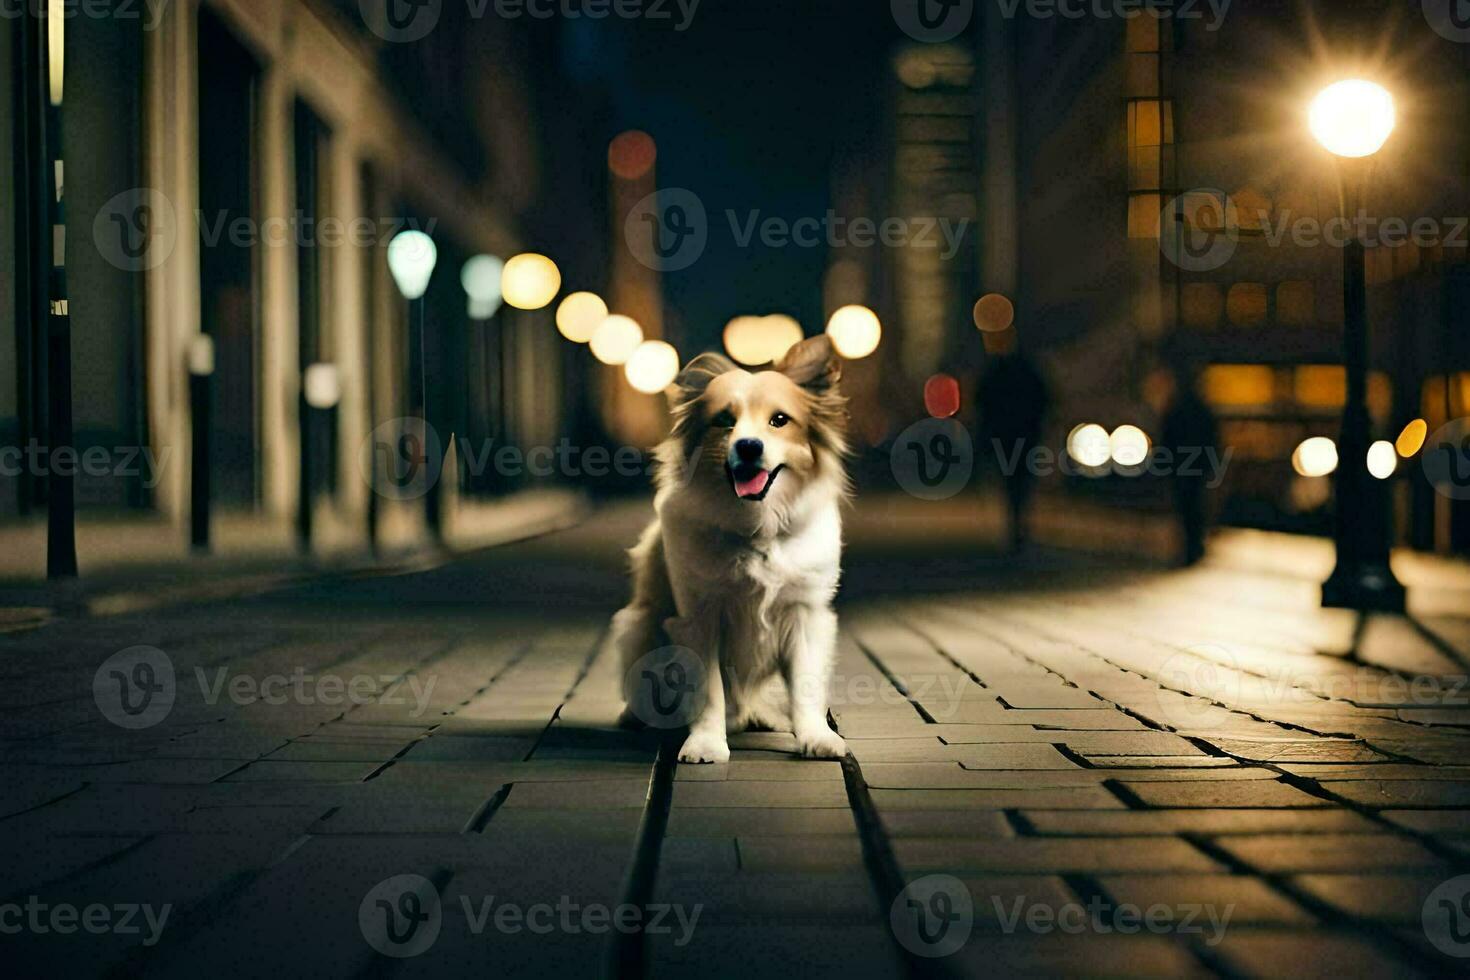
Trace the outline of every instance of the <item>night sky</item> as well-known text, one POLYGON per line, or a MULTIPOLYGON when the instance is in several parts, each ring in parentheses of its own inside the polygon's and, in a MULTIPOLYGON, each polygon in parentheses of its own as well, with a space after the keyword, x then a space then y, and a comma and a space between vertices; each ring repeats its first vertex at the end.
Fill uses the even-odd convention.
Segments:
POLYGON ((680 32, 669 21, 567 21, 561 41, 565 71, 581 88, 603 90, 611 103, 607 140, 623 129, 645 129, 658 141, 658 186, 687 188, 703 199, 710 221, 710 243, 702 259, 689 268, 663 277, 670 337, 685 351, 718 346, 722 326, 736 314, 790 313, 812 334, 822 329, 821 281, 828 257, 826 247, 766 248, 757 237, 745 248, 738 245, 726 212, 734 209, 742 229, 754 211, 788 220, 823 216, 830 205, 831 165, 836 147, 871 145, 882 123, 879 105, 887 55, 898 34, 885 3, 820 2, 790 3, 703 0, 688 30, 680 32))

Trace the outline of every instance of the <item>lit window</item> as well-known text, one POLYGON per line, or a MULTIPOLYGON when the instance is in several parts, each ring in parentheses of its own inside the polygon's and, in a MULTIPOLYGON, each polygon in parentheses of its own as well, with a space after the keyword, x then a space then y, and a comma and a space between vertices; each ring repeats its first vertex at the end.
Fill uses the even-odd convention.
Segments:
POLYGON ((1226 303, 1226 310, 1229 321, 1236 326, 1258 326, 1266 322, 1267 314, 1267 289, 1264 283, 1237 283, 1230 288, 1226 303))
POLYGON ((1210 365, 1203 373, 1201 379, 1201 389, 1207 400, 1217 406, 1242 408, 1268 406, 1274 399, 1274 372, 1271 367, 1262 365, 1210 365))

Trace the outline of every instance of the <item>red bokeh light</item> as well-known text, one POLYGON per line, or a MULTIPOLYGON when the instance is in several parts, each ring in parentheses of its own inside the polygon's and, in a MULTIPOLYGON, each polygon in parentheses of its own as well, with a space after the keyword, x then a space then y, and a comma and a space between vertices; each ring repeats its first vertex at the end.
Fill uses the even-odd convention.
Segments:
POLYGON ((929 415, 936 418, 945 418, 955 415, 960 409, 961 398, 959 382, 953 377, 942 373, 930 377, 926 382, 924 388, 924 402, 929 415))
POLYGON ((656 142, 645 131, 631 130, 620 134, 611 141, 608 153, 608 165, 614 175, 625 180, 634 180, 645 176, 652 170, 657 156, 656 142))

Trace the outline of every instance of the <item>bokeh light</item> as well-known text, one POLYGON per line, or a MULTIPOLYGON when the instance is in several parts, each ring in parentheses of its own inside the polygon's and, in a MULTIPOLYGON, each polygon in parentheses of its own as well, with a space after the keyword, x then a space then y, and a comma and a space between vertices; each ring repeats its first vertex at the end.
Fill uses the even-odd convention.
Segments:
POLYGON ((1395 448, 1398 454, 1405 458, 1411 457, 1421 450, 1426 440, 1428 432, 1427 422, 1423 419, 1416 418, 1407 424, 1397 438, 1395 448))
POLYGON ((829 320, 826 331, 838 353, 845 359, 856 360, 869 356, 876 350, 881 340, 882 332, 881 324, 875 312, 861 305, 849 305, 836 310, 829 320))
POLYGON ((1397 467, 1397 455, 1393 444, 1385 440, 1373 442, 1367 453, 1367 467, 1371 475, 1380 480, 1386 480, 1393 475, 1397 467))
POLYGON ((1295 450, 1292 457, 1293 468, 1300 475, 1306 477, 1317 477, 1326 476, 1334 472, 1338 465, 1338 453, 1336 445, 1331 438, 1318 436, 1306 439, 1295 450))
POLYGON ((652 170, 657 158, 657 144, 647 132, 631 130, 620 134, 611 141, 608 152, 608 167, 614 175, 625 180, 634 180, 645 176, 652 170))
POLYGON ((1103 426, 1093 423, 1085 423, 1074 428, 1067 438, 1067 451, 1069 456, 1083 467, 1098 468, 1105 466, 1112 456, 1112 447, 1109 434, 1103 426))
POLYGON ((961 392, 958 380, 947 374, 940 373, 929 378, 924 385, 924 399, 926 410, 932 418, 945 418, 953 416, 959 411, 961 404, 961 392))
POLYGON ((556 324, 559 331, 567 340, 577 343, 588 343, 599 325, 609 316, 609 310, 603 299, 593 292, 581 291, 572 293, 563 299, 556 312, 556 324))
POLYGON ((735 361, 746 366, 759 366, 778 361, 793 346, 803 339, 804 333, 799 323, 791 317, 780 314, 768 316, 742 316, 732 319, 725 328, 723 339, 726 350, 735 361))
POLYGON ((643 331, 640 325, 630 317, 615 314, 606 317, 593 333, 589 343, 591 351, 600 362, 613 366, 624 365, 643 340, 643 331))
POLYGON ((1012 302, 1006 296, 996 293, 992 293, 981 297, 976 303, 973 309, 973 320, 979 330, 989 333, 998 333, 1009 329, 1014 324, 1015 312, 1012 302))
POLYGON ((1148 458, 1151 447, 1150 439, 1143 430, 1133 425, 1121 425, 1115 429, 1109 438, 1111 459, 1119 466, 1131 468, 1141 466, 1148 458))
POLYGON ((488 319, 494 316, 503 303, 502 285, 504 262, 495 256, 483 254, 470 258, 462 268, 461 282, 468 299, 469 316, 474 319, 488 319))
POLYGON ((412 230, 402 232, 393 238, 387 249, 387 260, 392 276, 402 295, 411 301, 421 298, 426 292, 437 261, 437 247, 431 238, 423 232, 412 230))
POLYGON ((506 263, 502 277, 502 290, 505 302, 514 307, 525 310, 539 310, 549 305, 555 298, 561 287, 561 274, 555 263, 548 257, 534 253, 525 253, 514 257, 506 263))
POLYGON ((636 348, 624 366, 625 377, 634 389, 645 394, 657 394, 669 386, 677 376, 679 369, 679 355, 673 346, 661 340, 650 340, 642 343, 636 348))
POLYGON ((1355 79, 1341 81, 1327 87, 1314 100, 1309 111, 1309 126, 1314 137, 1328 150, 1338 156, 1353 158, 1365 157, 1377 152, 1387 140, 1395 127, 1395 107, 1391 94, 1379 85, 1365 80, 1355 79))

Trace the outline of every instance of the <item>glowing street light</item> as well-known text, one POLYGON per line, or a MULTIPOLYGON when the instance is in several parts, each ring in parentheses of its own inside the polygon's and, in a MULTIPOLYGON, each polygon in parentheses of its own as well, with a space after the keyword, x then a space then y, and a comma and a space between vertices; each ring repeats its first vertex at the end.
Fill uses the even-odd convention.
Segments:
POLYGON ((1367 468, 1370 474, 1378 480, 1386 480, 1393 476, 1397 468, 1397 454, 1393 444, 1385 440, 1381 440, 1374 443, 1369 449, 1366 460, 1367 468))
POLYGON ((615 314, 605 318, 594 332, 590 340, 591 353, 602 363, 611 366, 624 365, 643 341, 643 332, 641 326, 629 316, 615 314))
POLYGON ((426 292, 437 262, 437 247, 428 234, 415 230, 400 232, 388 245, 387 256, 390 271, 401 294, 411 302, 421 299, 426 292))
POLYGON ((1292 465, 1298 475, 1309 478, 1324 477, 1338 469, 1339 457, 1337 446, 1332 439, 1319 436, 1306 439, 1295 450, 1292 457, 1292 465))
POLYGON ((493 255, 481 254, 470 258, 462 268, 461 282, 468 299, 468 314, 471 319, 487 320, 493 317, 503 304, 502 279, 505 263, 493 255))
POLYGON ((845 359, 856 360, 869 356, 876 350, 881 340, 882 330, 878 316, 869 308, 858 305, 849 305, 836 310, 829 320, 826 331, 838 353, 845 359))
POLYGON ((608 307, 601 297, 594 293, 584 291, 572 293, 563 299, 557 309, 555 317, 558 330, 566 339, 575 343, 584 344, 589 342, 597 328, 609 315, 608 307))
POLYGON ((1106 465, 1112 455, 1112 446, 1109 434, 1103 426, 1093 423, 1086 423, 1075 427, 1069 435, 1066 444, 1068 455, 1080 465, 1089 469, 1097 469, 1106 465))
POLYGON ((732 319, 724 330, 723 339, 726 350, 735 361, 746 366, 759 366, 776 362, 793 346, 803 340, 804 332, 799 323, 789 316, 777 314, 768 316, 742 316, 732 319))
POLYGON ((1396 116, 1393 98, 1385 88, 1368 81, 1356 79, 1341 81, 1327 87, 1314 100, 1309 111, 1309 126, 1316 140, 1337 157, 1358 158, 1372 155, 1383 147, 1395 127, 1396 116))
POLYGON ((645 394, 657 394, 672 384, 679 371, 679 354, 673 346, 661 340, 650 340, 642 342, 627 360, 624 366, 625 375, 630 385, 636 390, 645 394))
MULTIPOLYGON (((428 432, 426 336, 426 305, 424 297, 436 266, 438 254, 436 245, 428 235, 419 230, 400 232, 389 244, 386 254, 391 274, 400 292, 410 304, 410 317, 414 327, 410 335, 410 363, 417 362, 418 370, 410 373, 410 410, 416 412, 423 425, 423 431, 428 432)), ((438 493, 429 493, 424 496, 426 525, 434 535, 439 535, 441 528, 438 493)), ((309 508, 303 508, 307 529, 309 535, 309 508)), ((303 453, 303 468, 310 466, 310 459, 303 453)))
POLYGON ((1148 458, 1151 447, 1150 439, 1143 430, 1133 425, 1123 425, 1116 428, 1109 437, 1110 454, 1114 463, 1121 467, 1132 468, 1141 466, 1148 458))
MULTIPOLYGON (((1382 148, 1395 128, 1394 98, 1385 88, 1363 79, 1349 79, 1329 85, 1315 98, 1308 112, 1308 124, 1314 139, 1335 156, 1341 187, 1342 216, 1352 236, 1343 249, 1344 315, 1344 361, 1348 383, 1337 450, 1347 460, 1365 460, 1369 455, 1372 438, 1367 396, 1369 345, 1366 290, 1366 254, 1357 217, 1362 211, 1371 157, 1382 148)), ((1323 606, 1402 613, 1405 607, 1405 590, 1395 577, 1389 562, 1391 531, 1388 497, 1364 466, 1346 465, 1336 468, 1334 530, 1337 564, 1322 588, 1323 606)))
POLYGON ((516 308, 526 310, 538 310, 550 305, 560 290, 562 282, 561 274, 555 263, 543 254, 525 253, 514 257, 506 263, 502 278, 502 289, 505 302, 516 308))

